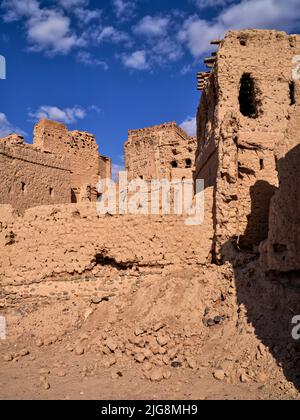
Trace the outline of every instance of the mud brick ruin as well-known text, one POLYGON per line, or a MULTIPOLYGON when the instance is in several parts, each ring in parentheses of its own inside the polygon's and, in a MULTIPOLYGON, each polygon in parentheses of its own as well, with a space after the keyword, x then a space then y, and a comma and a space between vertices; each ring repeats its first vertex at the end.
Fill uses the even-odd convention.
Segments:
POLYGON ((0 140, 0 170, 2 177, 0 200, 2 204, 12 204, 16 209, 23 210, 27 208, 42 205, 75 203, 82 201, 95 201, 97 197, 96 186, 99 178, 111 178, 111 159, 99 155, 95 137, 90 134, 77 131, 69 132, 63 124, 43 119, 34 127, 34 134, 33 145, 25 144, 23 137, 16 135, 11 135, 0 140))
POLYGON ((157 126, 136 130, 129 130, 128 135, 128 140, 125 144, 125 157, 126 169, 129 179, 141 178, 146 181, 163 179, 172 180, 172 179, 181 180, 184 178, 192 179, 193 175, 196 147, 197 145, 196 138, 191 137, 174 122, 170 122, 157 126))
MULTIPOLYGON (((103 370, 110 370, 120 382, 117 371, 133 377, 139 389, 138 397, 145 397, 143 380, 159 381, 184 379, 185 384, 193 384, 204 376, 207 385, 213 380, 224 381, 224 386, 241 384, 247 396, 257 385, 259 397, 299 397, 300 383, 299 343, 291 338, 291 317, 300 313, 299 289, 300 257, 300 83, 293 75, 293 57, 300 54, 300 36, 271 30, 229 31, 223 40, 212 41, 219 49, 204 61, 210 71, 198 73, 198 87, 202 92, 197 118, 197 139, 191 138, 173 122, 130 132, 125 147, 125 161, 129 179, 205 179, 205 219, 203 225, 193 226, 185 225, 185 217, 174 215, 99 215, 96 210, 94 189, 98 178, 110 177, 111 161, 99 155, 94 136, 76 131, 69 132, 63 124, 42 120, 35 127, 33 145, 27 145, 19 135, 12 135, 0 140, 0 192, 0 308, 10 324, 7 342, 0 349, 4 356, 1 368, 6 385, 1 392, 9 397, 16 385, 7 379, 15 375, 14 366, 23 377, 27 395, 36 395, 34 381, 28 386, 27 372, 34 376, 45 366, 45 356, 58 367, 62 365, 73 386, 81 378, 93 375, 104 381, 103 370), (35 356, 30 363, 26 358, 29 353, 35 356), (13 208, 26 210, 18 214, 13 208)), ((55 397, 54 378, 46 372, 41 379, 42 392, 55 397)))
MULTIPOLYGON (((212 68, 211 73, 199 74, 199 88, 203 90, 197 118, 198 134, 198 147, 196 157, 196 170, 195 177, 204 179, 207 187, 214 186, 213 216, 214 220, 214 248, 217 254, 229 238, 235 238, 238 246, 244 249, 252 249, 268 237, 270 200, 281 181, 290 175, 290 168, 285 175, 280 176, 281 160, 289 150, 299 144, 300 136, 295 128, 299 120, 299 104, 296 99, 299 95, 299 82, 293 80, 293 57, 300 54, 300 36, 275 31, 251 30, 247 31, 230 31, 224 40, 212 42, 219 45, 218 51, 204 61, 212 68)), ((279 222, 278 216, 272 216, 270 236, 279 222)), ((286 243, 278 238, 279 247, 281 254, 286 243)), ((273 207, 278 198, 273 201, 273 207)), ((273 213, 278 213, 278 207, 273 213)))

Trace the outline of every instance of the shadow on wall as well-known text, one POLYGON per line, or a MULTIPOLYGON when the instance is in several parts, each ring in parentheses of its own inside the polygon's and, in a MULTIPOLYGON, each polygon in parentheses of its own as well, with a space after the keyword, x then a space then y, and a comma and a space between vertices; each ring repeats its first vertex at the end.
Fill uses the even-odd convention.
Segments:
POLYGON ((263 267, 259 266, 256 257, 251 262, 251 257, 247 258, 244 254, 239 254, 234 260, 228 259, 233 265, 235 281, 237 292, 237 304, 245 308, 248 323, 253 325, 257 337, 269 350, 275 359, 278 365, 282 367, 283 372, 288 381, 293 382, 296 388, 300 391, 300 341, 297 341, 292 338, 292 319, 296 314, 300 314, 300 300, 299 298, 300 288, 295 288, 289 284, 289 280, 279 273, 264 273, 263 267))
MULTIPOLYGON (((238 251, 234 239, 223 245, 223 257, 233 265, 237 294, 238 305, 245 308, 248 322, 254 326, 256 335, 266 347, 267 346, 288 380, 300 391, 300 340, 294 340, 292 336, 293 325, 292 320, 295 315, 300 315, 300 266, 289 272, 272 271, 258 263, 257 254, 238 251)), ((271 213, 275 216, 270 221, 270 230, 275 230, 275 237, 278 229, 286 229, 279 235, 294 239, 298 236, 292 235, 290 231, 300 225, 300 219, 297 213, 299 197, 297 193, 300 188, 300 169, 299 165, 300 157, 300 146, 297 146, 278 162, 278 171, 280 186, 271 202, 271 213), (276 225, 289 214, 290 218, 285 224, 276 225), (279 221, 274 225, 275 220, 279 221)), ((274 187, 265 182, 260 181, 251 189, 252 211, 243 240, 249 245, 249 241, 253 239, 253 226, 257 225, 257 229, 262 228, 262 237, 266 234, 265 228, 268 219, 270 200, 274 187), (265 205, 261 207, 265 195, 265 205)), ((300 248, 300 243, 295 245, 292 249, 300 248)))
POLYGON ((277 188, 263 180, 259 180, 250 188, 251 206, 251 213, 248 217, 248 223, 244 235, 239 238, 239 247, 242 249, 247 249, 252 250, 254 246, 258 246, 263 240, 267 239, 269 224, 269 217, 270 203, 276 189, 277 188))

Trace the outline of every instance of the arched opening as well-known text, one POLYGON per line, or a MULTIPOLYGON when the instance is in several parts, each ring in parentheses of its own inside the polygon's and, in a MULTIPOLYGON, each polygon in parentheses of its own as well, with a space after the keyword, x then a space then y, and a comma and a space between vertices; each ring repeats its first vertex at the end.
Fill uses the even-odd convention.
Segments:
POLYGON ((49 195, 52 197, 54 197, 54 191, 53 187, 50 187, 49 190, 49 195))
POLYGON ((21 190, 24 194, 26 191, 26 186, 25 182, 21 182, 21 190))
POLYGON ((186 168, 191 168, 192 166, 192 160, 189 158, 185 160, 186 168))
POLYGON ((253 79, 249 73, 244 73, 242 77, 241 77, 239 97, 240 111, 244 116, 251 118, 258 118, 258 107, 255 88, 255 84, 253 79))

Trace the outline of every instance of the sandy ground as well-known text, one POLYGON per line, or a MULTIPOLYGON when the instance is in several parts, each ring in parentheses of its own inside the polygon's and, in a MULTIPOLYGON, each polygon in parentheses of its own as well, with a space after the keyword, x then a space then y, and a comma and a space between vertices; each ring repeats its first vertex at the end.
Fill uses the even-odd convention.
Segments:
POLYGON ((10 286, 4 291, 0 315, 5 316, 7 323, 7 338, 0 341, 0 399, 89 399, 94 400, 113 399, 145 400, 166 399, 195 400, 218 399, 299 399, 300 395, 291 372, 297 372, 297 367, 292 364, 299 359, 297 351, 290 342, 279 334, 285 332, 277 318, 284 319, 280 307, 275 301, 277 296, 284 309, 286 304, 276 289, 272 295, 269 283, 257 279, 247 282, 247 273, 253 277, 253 265, 242 272, 244 288, 237 288, 237 275, 228 263, 223 267, 209 266, 170 273, 164 278, 152 274, 142 277, 116 273, 112 276, 111 271, 104 277, 76 280, 52 280, 31 285, 23 290, 20 286, 14 288, 10 286), (272 297, 272 305, 266 306, 262 296, 272 297), (261 301, 261 306, 257 306, 257 295, 261 301), (272 329, 274 325, 278 326, 278 331, 272 329), (268 288, 268 295, 263 291, 268 288))
POLYGON ((29 355, 16 362, 1 364, 1 383, 0 395, 1 399, 28 399, 32 400, 43 399, 76 400, 162 400, 225 400, 282 399, 297 398, 296 396, 267 384, 239 384, 235 385, 214 379, 209 368, 203 368, 195 372, 182 369, 174 369, 171 378, 162 382, 152 382, 142 377, 139 369, 101 369, 96 372, 83 373, 83 365, 94 365, 97 361, 84 359, 80 356, 68 358, 67 363, 57 362, 57 352, 54 348, 42 352, 37 359, 32 361, 33 355, 29 355), (46 378, 50 388, 46 390, 41 376, 46 378))

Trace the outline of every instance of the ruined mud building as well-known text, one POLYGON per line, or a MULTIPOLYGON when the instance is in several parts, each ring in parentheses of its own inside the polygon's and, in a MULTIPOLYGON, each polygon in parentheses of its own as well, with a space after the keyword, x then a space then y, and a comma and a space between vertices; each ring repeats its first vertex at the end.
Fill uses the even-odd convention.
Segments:
POLYGON ((0 172, 2 181, 0 189, 0 204, 9 204, 20 210, 40 205, 61 204, 75 203, 81 201, 95 201, 97 196, 96 187, 99 178, 111 178, 111 162, 109 158, 99 155, 95 137, 87 133, 76 131, 69 132, 63 124, 43 119, 34 127, 34 134, 33 145, 26 144, 21 136, 11 135, 0 140, 0 172))
MULTIPOLYGON (((195 153, 197 145, 197 141, 195 137, 191 137, 173 121, 156 126, 148 127, 137 130, 129 130, 128 135, 128 139, 124 146, 124 152, 127 177, 129 181, 135 181, 135 185, 139 186, 140 192, 144 193, 143 198, 144 198, 142 208, 148 203, 148 210, 153 212, 153 208, 157 206, 156 212, 162 214, 166 212, 170 214, 180 214, 185 205, 183 196, 176 196, 176 191, 181 192, 184 181, 193 195, 193 176, 195 168, 195 153), (168 210, 165 199, 163 202, 163 196, 166 200, 166 192, 163 194, 163 186, 170 186, 168 201, 169 199, 168 210), (160 200, 158 207, 156 200, 160 200)), ((127 193, 128 200, 134 193, 129 185, 127 193)))
POLYGON ((179 180, 186 178, 191 179, 193 175, 197 143, 196 138, 191 137, 174 122, 137 130, 129 130, 128 135, 128 139, 125 145, 125 159, 126 169, 129 179, 140 178, 149 181, 152 179, 158 180, 165 179, 170 180, 174 179, 179 180))
MULTIPOLYGON (((245 31, 230 31, 223 40, 211 42, 219 46, 218 51, 204 61, 211 71, 198 74, 198 88, 203 91, 197 115, 197 134, 198 142, 195 178, 205 179, 206 187, 213 187, 214 251, 218 259, 225 244, 233 241, 242 249, 253 250, 269 236, 271 243, 265 246, 278 262, 277 268, 287 268, 287 255, 295 245, 287 243, 292 235, 295 242, 299 229, 293 213, 298 207, 290 202, 288 220, 294 219, 295 224, 288 222, 293 234, 286 231, 287 223, 282 220, 283 199, 277 198, 281 191, 287 191, 282 182, 293 182, 292 172, 296 176, 295 161, 290 168, 287 164, 283 175, 281 161, 287 153, 300 143, 299 126, 299 82, 293 76, 294 65, 293 60, 295 56, 300 54, 300 35, 287 35, 283 32, 264 30, 249 30, 245 31), (270 205, 271 207, 271 219, 269 224, 270 205), (276 198, 271 200, 276 190, 276 198)), ((293 190, 289 189, 294 201, 298 201, 293 190)))

